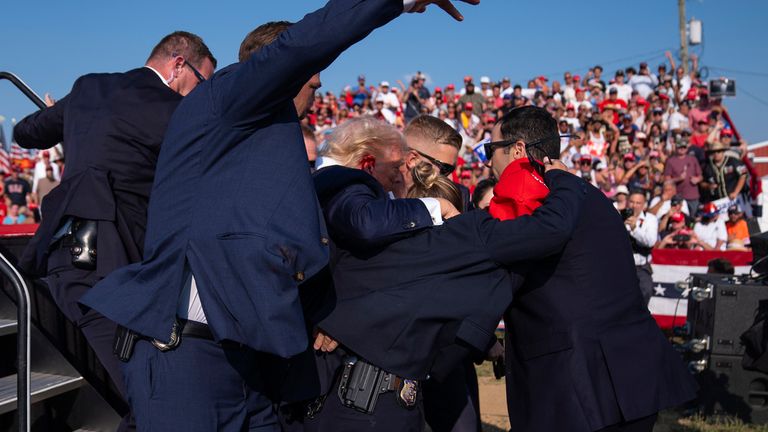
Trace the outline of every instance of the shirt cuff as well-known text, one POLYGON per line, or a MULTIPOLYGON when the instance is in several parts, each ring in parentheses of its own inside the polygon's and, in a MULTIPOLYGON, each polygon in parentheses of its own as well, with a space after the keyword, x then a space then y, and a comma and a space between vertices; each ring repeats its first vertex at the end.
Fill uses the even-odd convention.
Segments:
POLYGON ((434 198, 419 198, 419 200, 423 202, 430 214, 432 221, 433 225, 442 225, 443 221, 440 204, 438 200, 434 198))
POLYGON ((416 0, 403 0, 403 12, 406 13, 410 12, 411 10, 414 6, 416 2, 416 0))

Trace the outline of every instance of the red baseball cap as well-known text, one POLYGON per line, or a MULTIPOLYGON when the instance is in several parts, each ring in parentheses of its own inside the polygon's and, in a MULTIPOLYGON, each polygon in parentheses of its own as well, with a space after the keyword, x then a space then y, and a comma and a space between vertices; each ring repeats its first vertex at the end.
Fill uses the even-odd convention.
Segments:
POLYGON ((464 77, 464 83, 469 82, 473 81, 473 80, 472 76, 468 75, 464 77))
POLYGON ((541 75, 543 76, 538 76, 537 79, 544 81, 548 81, 548 80, 545 76, 541 75))
POLYGON ((574 75, 572 76, 573 80, 578 81, 580 81, 580 77, 581 79, 580 75, 574 75))
POLYGON ((446 87, 447 90, 454 90, 455 88, 454 84, 448 84, 446 87))
POLYGON ((670 216, 670 220, 674 222, 681 222, 685 220, 685 215, 681 212, 675 212, 670 216))
POLYGON ((473 106, 472 102, 466 102, 464 105, 464 109, 469 110, 473 110, 473 106))
POLYGON ((577 93, 582 93, 586 90, 584 88, 578 87, 580 88, 576 88, 575 91, 577 93))
POLYGON ((471 173, 468 171, 463 171, 460 177, 463 179, 467 179, 471 178, 471 173))
POLYGON ((720 134, 722 136, 732 136, 734 135, 733 130, 729 128, 725 128, 724 130, 723 128, 720 134))
POLYGON ((442 88, 440 87, 435 87, 434 92, 436 93, 440 92, 438 93, 442 93, 442 88))
POLYGON ((624 155, 623 158, 625 161, 628 160, 635 161, 636 159, 634 154, 632 153, 628 153, 624 155))

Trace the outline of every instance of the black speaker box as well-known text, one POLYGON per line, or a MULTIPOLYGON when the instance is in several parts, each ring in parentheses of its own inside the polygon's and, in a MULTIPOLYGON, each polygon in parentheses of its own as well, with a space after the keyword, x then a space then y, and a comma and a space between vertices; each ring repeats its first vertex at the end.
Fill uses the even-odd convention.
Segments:
POLYGON ((700 387, 698 400, 700 409, 705 416, 724 415, 737 417, 746 422, 764 424, 768 423, 768 375, 763 373, 744 370, 741 365, 741 356, 734 356, 713 354, 709 356, 707 369, 696 375, 700 387))
POLYGON ((697 339, 709 338, 708 351, 713 354, 732 355, 742 355, 744 350, 740 343, 739 338, 753 323, 760 300, 768 299, 768 286, 761 283, 748 282, 744 283, 738 278, 731 275, 699 274, 693 274, 691 288, 688 298, 687 320, 691 328, 691 337, 697 339))

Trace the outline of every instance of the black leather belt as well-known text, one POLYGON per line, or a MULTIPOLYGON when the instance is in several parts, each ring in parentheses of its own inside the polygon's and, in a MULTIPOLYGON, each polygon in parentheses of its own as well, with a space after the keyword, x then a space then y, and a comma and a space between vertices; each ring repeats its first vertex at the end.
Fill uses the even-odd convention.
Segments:
POLYGON ((201 339, 214 341, 214 337, 210 328, 207 324, 202 323, 195 321, 191 321, 182 319, 178 319, 179 323, 182 328, 181 335, 201 339))

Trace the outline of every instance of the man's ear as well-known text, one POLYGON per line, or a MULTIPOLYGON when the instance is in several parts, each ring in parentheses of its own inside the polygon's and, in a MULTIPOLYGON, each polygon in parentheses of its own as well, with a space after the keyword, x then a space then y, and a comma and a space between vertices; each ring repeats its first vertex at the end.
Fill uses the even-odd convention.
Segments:
POLYGON ((525 143, 523 141, 519 140, 516 143, 511 146, 510 147, 514 158, 517 159, 527 156, 526 147, 525 143))
POLYGON ((414 168, 420 161, 421 160, 418 155, 414 150, 409 150, 406 155, 405 158, 405 164, 407 169, 410 170, 414 168))
POLYGON ((372 155, 368 154, 363 157, 360 162, 360 169, 370 174, 374 171, 376 163, 376 158, 372 155))

